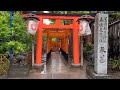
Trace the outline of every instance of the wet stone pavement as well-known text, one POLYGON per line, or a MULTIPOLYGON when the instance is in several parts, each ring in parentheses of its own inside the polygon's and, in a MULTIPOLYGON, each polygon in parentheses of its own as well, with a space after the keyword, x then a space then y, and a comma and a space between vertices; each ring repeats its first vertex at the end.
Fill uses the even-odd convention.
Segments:
POLYGON ((44 70, 41 72, 40 72, 36 70, 35 69, 30 71, 29 75, 27 77, 23 77, 15 78, 13 79, 88 79, 86 73, 86 67, 85 65, 81 68, 82 67, 78 68, 74 68, 72 67, 64 61, 60 53, 58 53, 52 52, 51 55, 51 57, 47 65, 46 64, 45 62, 44 65, 44 70))

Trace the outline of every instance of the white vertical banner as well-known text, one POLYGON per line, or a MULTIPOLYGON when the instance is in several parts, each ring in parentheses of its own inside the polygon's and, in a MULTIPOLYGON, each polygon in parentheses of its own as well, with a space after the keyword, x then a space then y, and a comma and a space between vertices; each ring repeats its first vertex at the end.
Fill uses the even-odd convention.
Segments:
POLYGON ((94 66, 95 72, 98 74, 107 74, 107 66, 108 52, 108 14, 98 13, 95 18, 95 22, 94 35, 94 63, 95 61, 94 66))

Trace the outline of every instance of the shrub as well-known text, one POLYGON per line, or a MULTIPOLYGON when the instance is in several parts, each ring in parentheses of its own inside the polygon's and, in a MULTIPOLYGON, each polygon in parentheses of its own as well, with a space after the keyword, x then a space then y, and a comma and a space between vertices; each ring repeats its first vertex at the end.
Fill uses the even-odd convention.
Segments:
POLYGON ((31 37, 29 33, 27 32, 26 28, 26 24, 22 17, 20 12, 18 11, 16 11, 13 15, 12 27, 10 30, 10 15, 8 11, 0 11, 0 27, 1 25, 0 30, 0 53, 4 54, 8 53, 10 48, 14 49, 13 50, 13 53, 16 54, 20 53, 21 52, 26 52, 30 50, 31 50, 31 37))

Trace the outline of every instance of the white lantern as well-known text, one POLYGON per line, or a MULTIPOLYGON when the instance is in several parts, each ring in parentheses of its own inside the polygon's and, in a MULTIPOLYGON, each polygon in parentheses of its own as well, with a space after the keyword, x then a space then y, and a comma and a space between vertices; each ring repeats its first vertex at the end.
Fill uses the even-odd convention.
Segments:
POLYGON ((38 26, 39 22, 36 20, 29 20, 27 25, 29 25, 27 27, 28 33, 32 34, 30 35, 35 35, 38 28, 38 26))
POLYGON ((30 35, 35 35, 38 28, 39 21, 34 14, 34 16, 32 16, 32 15, 28 17, 27 23, 27 27, 28 33, 32 34, 30 35))
POLYGON ((90 35, 91 34, 91 30, 88 22, 84 20, 81 20, 79 24, 79 35, 82 36, 90 35))
POLYGON ((77 20, 79 23, 79 36, 83 36, 90 35, 91 34, 91 30, 89 25, 89 21, 93 20, 95 18, 93 16, 87 15, 83 15, 77 20))

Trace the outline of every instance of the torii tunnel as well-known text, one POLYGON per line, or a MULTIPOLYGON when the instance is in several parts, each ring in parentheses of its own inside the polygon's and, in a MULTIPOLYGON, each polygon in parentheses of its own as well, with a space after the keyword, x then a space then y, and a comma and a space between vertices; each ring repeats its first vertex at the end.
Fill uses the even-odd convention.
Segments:
MULTIPOLYGON (((46 52, 48 55, 52 49, 55 50, 59 49, 54 47, 59 47, 64 53, 68 54, 69 48, 70 45, 71 47, 71 43, 69 43, 69 36, 72 35, 72 37, 73 43, 72 41, 73 48, 72 52, 73 56, 73 64, 76 65, 80 65, 80 46, 78 33, 79 25, 77 21, 80 16, 78 15, 60 15, 54 14, 56 15, 50 14, 36 14, 40 21, 37 32, 36 54, 35 56, 36 56, 35 64, 39 65, 40 64, 42 63, 42 36, 43 34, 47 35, 46 52), (53 24, 47 25, 43 23, 43 19, 50 19, 55 20, 55 24, 53 24), (71 20, 72 22, 71 24, 67 25, 63 25, 59 22, 61 22, 61 20, 71 20), (58 42, 52 42, 52 38, 58 38, 61 40, 58 42), (53 47, 55 48, 52 48, 53 47)), ((22 14, 23 17, 27 17, 27 14, 25 13, 22 14)))

